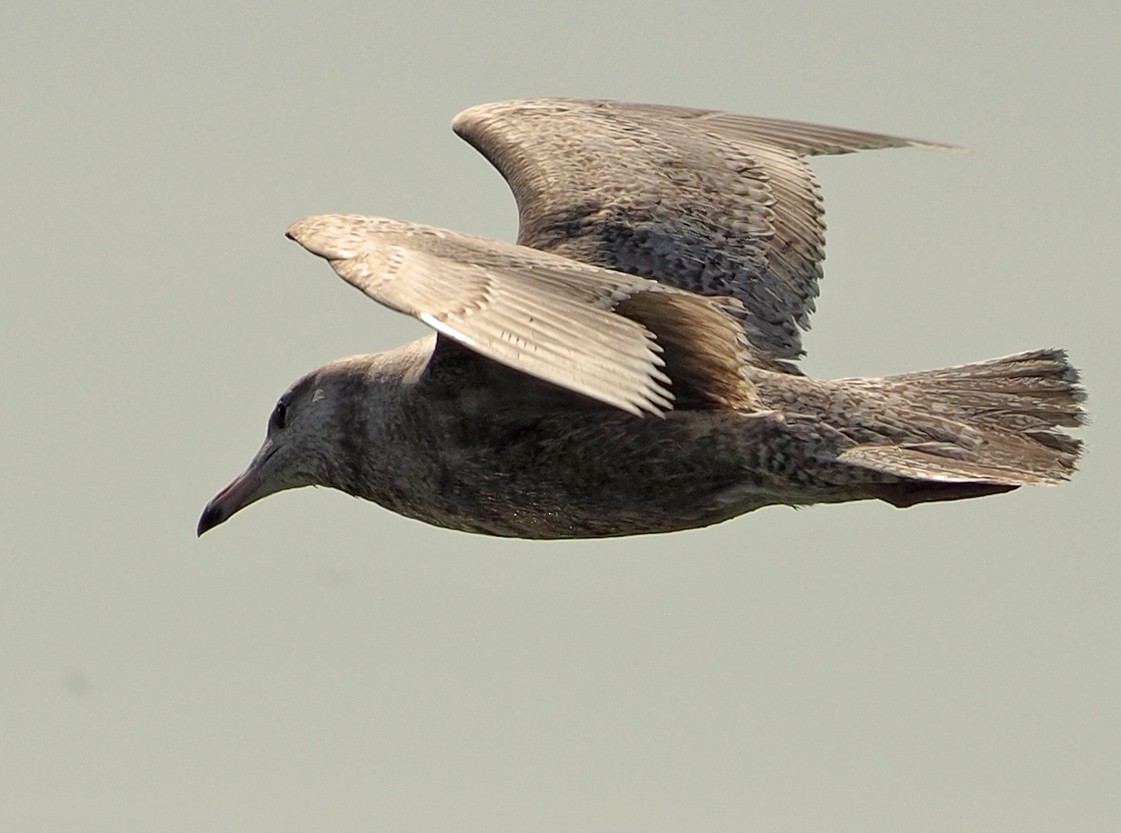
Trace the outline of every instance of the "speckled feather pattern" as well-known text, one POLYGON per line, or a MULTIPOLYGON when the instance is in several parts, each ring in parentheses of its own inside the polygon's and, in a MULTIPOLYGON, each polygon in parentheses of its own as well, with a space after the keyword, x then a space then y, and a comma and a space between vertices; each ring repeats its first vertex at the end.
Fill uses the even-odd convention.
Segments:
POLYGON ((753 344, 769 356, 784 360, 802 355, 799 328, 805 328, 817 294, 824 249, 823 211, 818 187, 802 154, 844 153, 867 148, 938 145, 869 133, 678 108, 578 100, 537 100, 483 105, 461 113, 452 124, 456 132, 481 151, 504 175, 515 194, 520 214, 519 243, 576 260, 646 277, 701 294, 736 297, 744 303, 743 323, 753 344))
POLYGON ((485 105, 460 113, 453 128, 497 167, 515 192, 521 223, 517 245, 402 221, 353 215, 313 216, 293 224, 287 233, 368 297, 429 324, 437 334, 386 353, 341 359, 305 375, 280 398, 263 446, 247 471, 211 501, 198 525, 202 533, 268 493, 311 484, 334 487, 428 523, 476 533, 532 538, 599 537, 671 531, 709 525, 765 506, 880 499, 896 506, 985 496, 1027 485, 1059 483, 1074 473, 1081 442, 1063 430, 1081 425, 1083 392, 1063 350, 1039 350, 953 367, 875 378, 820 380, 804 377, 795 364, 821 278, 824 227, 820 194, 805 157, 875 148, 946 146, 871 133, 683 108, 547 98, 485 105))

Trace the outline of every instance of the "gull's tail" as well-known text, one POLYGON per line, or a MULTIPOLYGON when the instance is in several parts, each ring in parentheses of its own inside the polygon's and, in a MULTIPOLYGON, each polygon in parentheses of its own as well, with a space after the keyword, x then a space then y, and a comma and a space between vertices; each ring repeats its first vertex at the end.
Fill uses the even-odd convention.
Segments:
POLYGON ((845 389, 866 388, 868 395, 854 420, 850 411, 844 433, 859 443, 838 455, 840 462, 901 478, 900 482, 885 484, 874 495, 901 507, 936 500, 950 500, 1008 491, 1022 485, 1053 484, 1067 480, 1075 470, 1082 443, 1062 430, 1083 424, 1085 417, 1081 404, 1085 397, 1077 373, 1062 350, 1037 350, 976 363, 874 379, 843 381, 845 389))

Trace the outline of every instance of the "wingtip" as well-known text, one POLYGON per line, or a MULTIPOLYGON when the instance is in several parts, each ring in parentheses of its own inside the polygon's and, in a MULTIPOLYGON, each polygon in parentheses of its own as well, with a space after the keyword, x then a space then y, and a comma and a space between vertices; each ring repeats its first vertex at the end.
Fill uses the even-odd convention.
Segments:
POLYGON ((352 233, 357 220, 364 219, 346 215, 326 214, 312 216, 301 219, 289 225, 285 233, 286 238, 295 241, 311 253, 329 260, 334 260, 352 256, 355 247, 352 233))
POLYGON ((478 118, 480 111, 484 109, 487 105, 476 105, 459 112, 454 116, 451 123, 451 127, 454 133, 463 138, 478 118))
POLYGON ((306 217, 298 220, 290 224, 285 231, 285 238, 291 240, 307 247, 307 241, 318 221, 322 221, 327 215, 319 215, 321 216, 306 217))
POLYGON ((296 221, 290 224, 285 231, 285 237, 288 239, 298 243, 302 243, 301 239, 307 226, 307 217, 296 221))
POLYGON ((972 153, 970 148, 949 143, 936 142, 927 140, 909 139, 907 146, 923 150, 927 150, 957 154, 962 155, 967 155, 972 153))

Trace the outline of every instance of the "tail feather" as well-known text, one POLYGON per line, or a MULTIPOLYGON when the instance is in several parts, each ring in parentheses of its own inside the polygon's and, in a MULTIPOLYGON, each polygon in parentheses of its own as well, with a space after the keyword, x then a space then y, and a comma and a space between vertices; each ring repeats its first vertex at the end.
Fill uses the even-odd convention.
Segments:
POLYGON ((973 496, 968 489, 962 493, 962 484, 986 484, 1011 488, 1018 485, 1051 484, 1068 479, 1075 470, 1083 443, 1062 430, 1084 424, 1085 416, 1082 405, 1085 398, 1077 370, 1070 365, 1063 350, 1037 350, 965 365, 865 380, 858 384, 878 406, 865 410, 857 445, 839 454, 839 459, 854 466, 903 478, 905 484, 924 486, 881 497, 898 505, 973 496), (870 442, 867 430, 872 428, 876 435, 870 442))
POLYGON ((1042 433, 1041 443, 1058 436, 1066 443, 1079 441, 1053 431, 1057 427, 1076 427, 1085 421, 1081 406, 1086 396, 1079 384, 1079 372, 1070 365, 1065 351, 1057 349, 1041 349, 959 366, 890 376, 884 380, 892 385, 925 393, 932 397, 931 405, 936 413, 954 413, 967 415, 975 422, 1008 431, 1042 433))

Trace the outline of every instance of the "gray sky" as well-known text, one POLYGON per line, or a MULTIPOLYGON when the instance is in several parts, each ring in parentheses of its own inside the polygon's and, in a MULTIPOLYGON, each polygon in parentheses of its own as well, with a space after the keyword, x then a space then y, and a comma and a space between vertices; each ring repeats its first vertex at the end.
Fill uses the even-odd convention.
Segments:
POLYGON ((554 4, 272 3, 256 11, 219 4, 15 3, 0 31, 0 132, 8 163, 0 173, 7 292, 0 310, 5 475, 0 483, 0 829, 64 831, 431 830, 482 831, 1107 831, 1121 828, 1121 559, 1118 552, 1118 265, 1118 4, 1002 4, 802 3, 554 4), (394 216, 512 240, 517 218, 502 179, 447 127, 456 111, 479 102, 544 95, 591 96, 702 106, 917 136, 970 146, 969 156, 892 150, 816 162, 829 210, 829 258, 805 368, 817 375, 875 374, 964 362, 1041 346, 1066 345, 1092 393, 1084 468, 1069 486, 902 512, 880 504, 766 510, 705 531, 616 541, 533 544, 438 531, 325 489, 270 497, 199 541, 193 528, 204 503, 249 461, 276 396, 301 373, 334 357, 396 346, 424 329, 362 298, 282 235, 289 221, 324 211, 394 216))

